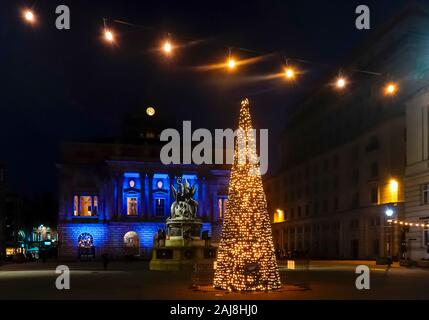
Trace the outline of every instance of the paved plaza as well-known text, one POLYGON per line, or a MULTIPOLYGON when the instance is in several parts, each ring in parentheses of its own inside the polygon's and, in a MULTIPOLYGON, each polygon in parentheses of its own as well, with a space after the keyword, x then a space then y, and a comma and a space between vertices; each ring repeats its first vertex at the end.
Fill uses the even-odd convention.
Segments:
POLYGON ((209 285, 203 285, 197 288, 192 286, 192 275, 191 271, 170 272, 148 271, 148 262, 112 262, 107 271, 102 270, 101 262, 84 262, 62 263, 68 265, 70 269, 70 290, 58 290, 55 286, 56 275, 54 270, 59 263, 49 262, 43 263, 39 262, 20 264, 9 264, 0 266, 0 299, 158 299, 166 299, 170 300, 181 299, 278 299, 282 300, 301 299, 429 299, 429 270, 417 268, 408 268, 393 266, 389 269, 384 266, 376 266, 373 261, 312 261, 307 269, 288 270, 282 267, 281 275, 284 285, 281 290, 269 293, 232 293, 212 289, 209 285), (370 266, 370 290, 358 290, 355 286, 356 276, 355 269, 358 264, 364 264, 370 266))

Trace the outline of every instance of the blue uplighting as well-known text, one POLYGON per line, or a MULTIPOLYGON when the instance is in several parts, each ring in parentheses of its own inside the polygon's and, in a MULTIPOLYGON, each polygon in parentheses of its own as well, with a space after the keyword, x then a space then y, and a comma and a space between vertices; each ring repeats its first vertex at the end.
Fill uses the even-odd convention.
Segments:
POLYGON ((125 172, 124 175, 125 178, 140 178, 140 174, 135 172, 125 172))

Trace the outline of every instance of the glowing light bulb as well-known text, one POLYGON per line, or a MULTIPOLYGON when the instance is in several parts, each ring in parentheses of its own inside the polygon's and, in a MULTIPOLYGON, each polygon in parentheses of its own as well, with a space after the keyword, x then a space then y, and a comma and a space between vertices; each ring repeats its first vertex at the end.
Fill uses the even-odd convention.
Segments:
POLYGON ((290 80, 294 79, 296 74, 294 69, 293 69, 289 67, 285 69, 285 77, 290 80))
POLYGON ((227 64, 229 69, 235 69, 237 64, 235 59, 231 58, 229 58, 227 64))
POLYGON ((388 208, 385 212, 386 216, 391 217, 394 213, 394 211, 392 209, 388 208))
POLYGON ((388 83, 385 88, 385 94, 388 95, 394 95, 397 91, 397 85, 394 83, 388 83))
POLYGON ((106 29, 104 33, 105 39, 110 42, 113 42, 114 40, 114 36, 112 31, 106 29))
POLYGON ((170 55, 172 53, 173 47, 170 41, 167 40, 163 45, 163 50, 165 54, 170 55))
POLYGON ((23 14, 24 18, 27 22, 33 23, 35 21, 35 17, 34 13, 30 10, 26 10, 23 14))
POLYGON ((339 77, 336 82, 336 87, 340 89, 343 89, 345 87, 346 83, 346 82, 345 78, 341 77, 339 77))

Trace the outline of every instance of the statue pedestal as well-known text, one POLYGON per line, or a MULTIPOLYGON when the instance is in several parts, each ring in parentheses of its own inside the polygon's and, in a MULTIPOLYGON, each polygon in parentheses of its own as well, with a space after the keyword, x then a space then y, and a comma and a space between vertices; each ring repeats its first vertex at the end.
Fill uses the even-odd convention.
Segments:
POLYGON ((209 246, 209 240, 205 240, 201 239, 202 222, 196 217, 197 207, 198 203, 192 198, 196 191, 195 186, 190 187, 186 179, 184 185, 179 178, 177 181, 178 189, 176 190, 172 184, 171 188, 176 200, 171 206, 171 216, 166 220, 167 232, 167 236, 165 240, 155 244, 152 254, 152 258, 149 265, 150 270, 172 271, 190 268, 195 264, 212 264, 215 257, 216 249, 209 246), (164 245, 160 246, 161 242, 164 245))
POLYGON ((165 239, 165 248, 172 247, 172 248, 177 247, 205 247, 205 240, 197 239, 186 240, 182 238, 174 239, 169 238, 171 239, 165 239))
POLYGON ((154 247, 152 254, 152 258, 149 265, 149 270, 170 271, 174 271, 192 268, 194 264, 208 264, 212 263, 215 256, 215 249, 209 246, 209 241, 201 239, 200 233, 202 223, 197 219, 174 219, 168 218, 167 223, 168 239, 166 239, 163 246, 154 247))
POLYGON ((199 239, 199 240, 171 239, 165 241, 165 246, 161 247, 154 247, 152 254, 152 258, 149 265, 149 270, 168 271, 175 271, 187 269, 191 269, 194 264, 212 264, 215 257, 216 249, 212 247, 208 246, 208 241, 199 239))

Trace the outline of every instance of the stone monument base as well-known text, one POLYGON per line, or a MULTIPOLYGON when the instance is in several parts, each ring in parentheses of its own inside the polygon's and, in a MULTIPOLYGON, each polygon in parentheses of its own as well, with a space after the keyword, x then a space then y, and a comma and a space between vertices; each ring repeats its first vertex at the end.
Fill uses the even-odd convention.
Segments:
POLYGON ((206 241, 202 240, 182 240, 182 244, 179 240, 173 240, 173 243, 169 243, 169 240, 166 240, 166 246, 154 248, 152 252, 152 258, 149 264, 149 270, 168 271, 178 271, 192 268, 194 264, 212 264, 215 258, 216 248, 204 245, 206 241))

